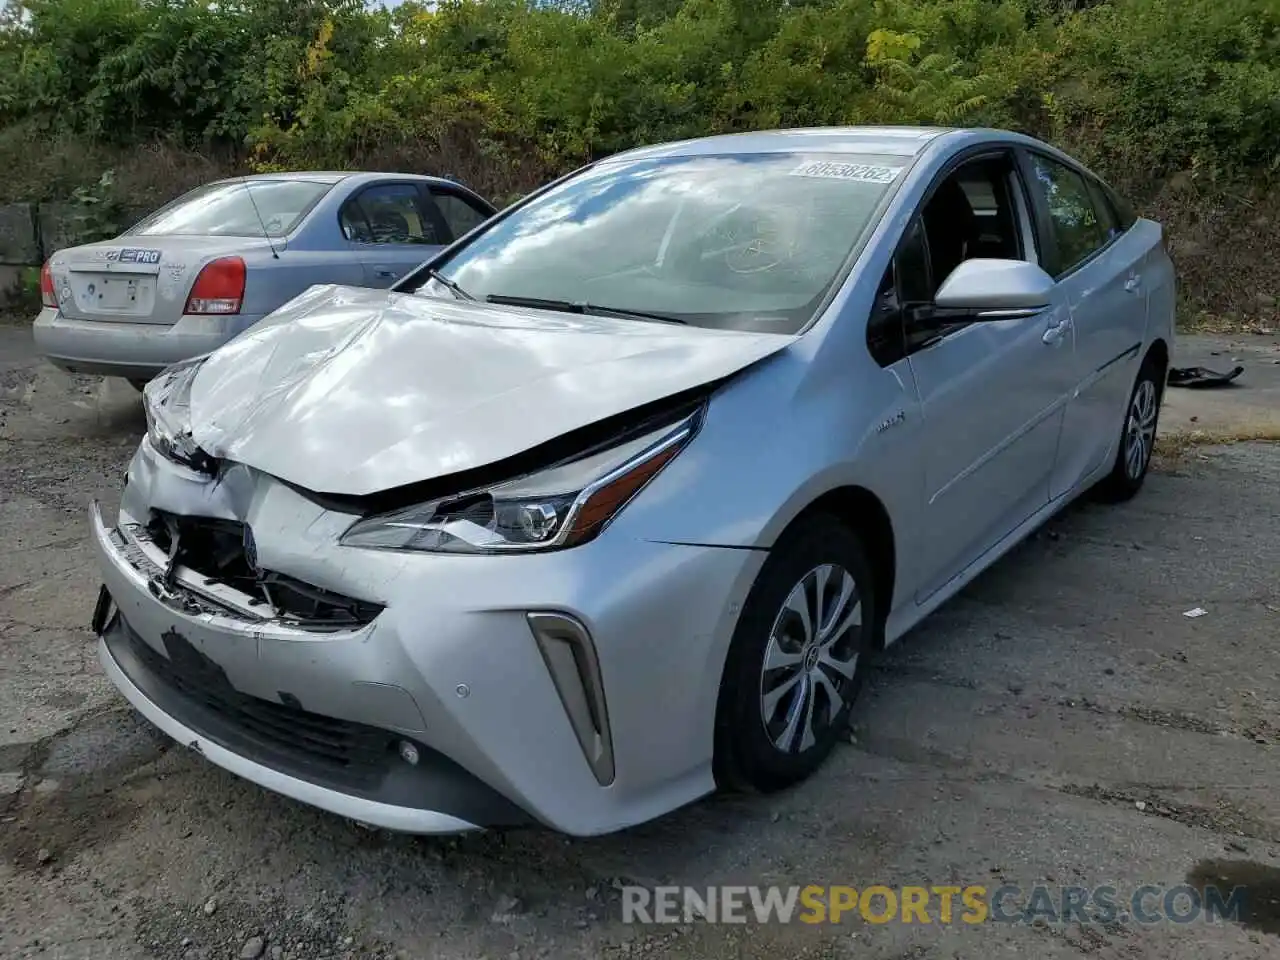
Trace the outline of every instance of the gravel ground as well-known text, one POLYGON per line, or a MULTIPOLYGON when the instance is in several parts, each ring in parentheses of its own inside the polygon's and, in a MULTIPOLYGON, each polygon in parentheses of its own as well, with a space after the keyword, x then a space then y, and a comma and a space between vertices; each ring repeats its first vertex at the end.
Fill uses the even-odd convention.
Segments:
MULTIPOLYGON (((0 325, 0 648, 0 956, 7 958, 413 958, 516 957, 861 958, 903 960, 1011 956, 1152 960, 1275 957, 1280 944, 1280 655, 1273 646, 1280 620, 1279 447, 1269 443, 1185 446, 1159 464, 1142 496, 1125 507, 1076 506, 1014 552, 882 658, 856 713, 855 735, 814 780, 779 797, 708 800, 625 834, 585 841, 528 831, 425 840, 370 832, 260 790, 171 745, 131 712, 100 674, 87 625, 98 582, 86 543, 85 507, 90 496, 112 498, 144 424, 137 396, 124 382, 62 376, 37 360, 25 327, 0 325), (618 888, 624 884, 948 884, 1082 886, 1170 886, 1189 882, 1251 885, 1245 923, 1052 923, 914 924, 630 925, 621 921, 618 888)), ((1280 421, 1280 344, 1257 337, 1247 343, 1188 339, 1181 361, 1218 364, 1240 355, 1248 370, 1231 394, 1177 396, 1166 429, 1212 428, 1235 440, 1264 435, 1280 421), (1247 411, 1251 434, 1232 419, 1232 403, 1247 411)))

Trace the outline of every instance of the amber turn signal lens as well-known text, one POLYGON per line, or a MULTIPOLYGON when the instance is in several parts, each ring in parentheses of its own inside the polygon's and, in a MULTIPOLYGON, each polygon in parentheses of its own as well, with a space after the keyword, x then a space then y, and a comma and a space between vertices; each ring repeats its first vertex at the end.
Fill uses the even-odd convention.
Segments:
POLYGON ((577 511, 564 542, 566 546, 577 544, 594 536, 609 520, 683 449, 684 443, 674 443, 637 465, 631 470, 593 492, 577 511))

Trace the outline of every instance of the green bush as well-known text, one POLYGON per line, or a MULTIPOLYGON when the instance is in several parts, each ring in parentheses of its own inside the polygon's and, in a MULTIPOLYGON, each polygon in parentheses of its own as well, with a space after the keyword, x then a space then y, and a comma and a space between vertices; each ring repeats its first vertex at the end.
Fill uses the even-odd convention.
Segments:
POLYGON ((0 28, 0 142, 8 129, 88 142, 101 151, 163 141, 176 149, 243 158, 261 168, 405 165, 458 176, 499 197, 519 192, 560 171, 640 143, 767 127, 848 123, 986 124, 1017 128, 1065 144, 1126 185, 1147 186, 1179 171, 1211 180, 1272 175, 1280 166, 1280 5, 1274 0, 1109 0, 1091 5, 1055 0, 596 0, 533 3, 522 0, 445 0, 432 9, 408 2, 391 11, 367 9, 360 0, 28 0, 10 7, 0 28))
POLYGON ((1114 0, 1064 20, 1059 30, 1056 82, 1045 96, 1054 134, 1115 169, 1148 169, 1158 173, 1185 170, 1218 178, 1253 169, 1274 172, 1280 165, 1280 4, 1273 0, 1114 0))

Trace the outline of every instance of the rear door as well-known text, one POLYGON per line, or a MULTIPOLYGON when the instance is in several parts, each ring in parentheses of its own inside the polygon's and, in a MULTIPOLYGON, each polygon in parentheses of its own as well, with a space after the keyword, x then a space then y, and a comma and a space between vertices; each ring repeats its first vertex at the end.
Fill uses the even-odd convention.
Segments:
POLYGON ((1148 310, 1141 268, 1151 245, 1143 231, 1127 228, 1107 200, 1101 185, 1084 171, 1042 153, 1033 151, 1023 154, 1049 272, 1054 275, 1068 302, 1075 344, 1073 376, 1077 384, 1065 412, 1062 434, 1049 491, 1053 499, 1068 493, 1113 456, 1136 371, 1140 363, 1148 310))
POLYGON ((424 199, 416 183, 409 181, 382 181, 359 188, 340 208, 339 219, 343 235, 361 261, 366 286, 387 288, 450 241, 448 229, 436 208, 424 199))
POLYGON ((925 480, 921 517, 927 545, 915 596, 923 603, 1049 501, 1049 483, 1065 406, 1073 386, 1071 338, 1063 335, 1068 306, 1058 290, 1049 308, 1034 315, 997 319, 950 316, 945 326, 933 319, 932 297, 948 273, 963 260, 981 256, 1037 261, 1027 198, 1012 151, 1004 150, 965 163, 936 182, 917 222, 920 290, 906 296, 906 349, 921 401, 925 480))

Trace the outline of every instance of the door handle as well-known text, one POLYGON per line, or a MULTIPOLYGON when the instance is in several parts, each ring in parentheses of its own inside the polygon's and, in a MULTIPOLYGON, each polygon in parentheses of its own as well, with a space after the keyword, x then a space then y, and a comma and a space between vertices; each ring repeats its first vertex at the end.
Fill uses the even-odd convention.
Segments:
POLYGON ((1056 345, 1062 341, 1068 330, 1071 322, 1069 317, 1065 317, 1051 323, 1042 336, 1042 343, 1049 345, 1056 345))
POLYGON ((1141 277, 1135 274, 1131 274, 1126 281, 1123 288, 1128 292, 1137 292, 1141 286, 1141 277))
POLYGON ((399 276, 399 272, 391 269, 381 268, 376 271, 376 275, 380 278, 395 278, 399 276))

